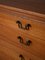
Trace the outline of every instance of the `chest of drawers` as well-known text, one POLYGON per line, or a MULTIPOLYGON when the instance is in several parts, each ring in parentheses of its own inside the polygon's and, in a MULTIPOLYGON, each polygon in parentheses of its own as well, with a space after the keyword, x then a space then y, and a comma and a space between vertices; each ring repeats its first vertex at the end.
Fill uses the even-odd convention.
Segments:
POLYGON ((45 60, 45 14, 42 14, 34 12, 24 10, 12 7, 3 5, 0 5, 0 60, 45 60))

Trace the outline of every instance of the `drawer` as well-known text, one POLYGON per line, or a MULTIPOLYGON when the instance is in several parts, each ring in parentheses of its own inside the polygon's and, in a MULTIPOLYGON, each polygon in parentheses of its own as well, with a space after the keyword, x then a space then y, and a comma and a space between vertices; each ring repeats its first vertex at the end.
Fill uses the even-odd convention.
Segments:
MULTIPOLYGON (((31 46, 28 46, 24 44, 20 43, 17 39, 18 42, 15 42, 15 40, 13 41, 14 40, 10 41, 11 39, 10 40, 7 38, 3 38, 5 37, 1 36, 0 35, 1 39, 5 39, 3 40, 9 43, 18 47, 21 49, 23 49, 23 50, 36 56, 41 58, 41 59, 45 60, 45 45, 40 44, 39 42, 33 41, 31 42, 33 43, 29 45, 31 46)), ((16 48, 16 50, 17 50, 17 49, 16 48)))
MULTIPOLYGON (((45 57, 45 41, 38 38, 34 36, 26 34, 25 33, 21 31, 16 29, 9 26, 3 25, 4 24, 0 25, 1 30, 0 31, 0 38, 4 39, 5 41, 10 43, 14 45, 16 45, 21 48, 22 48, 26 51, 32 53, 37 56, 43 59, 45 59, 44 55, 45 57), (26 44, 26 40, 27 41, 30 40, 32 42, 28 45, 26 44), (20 36, 23 40, 23 43, 21 42, 20 41, 18 38, 20 36)), ((21 41, 22 41, 22 40, 21 40, 21 41)))
POLYGON ((21 49, 18 47, 13 45, 8 42, 4 41, 5 40, 0 38, 0 49, 1 47, 0 52, 0 59, 3 60, 44 60, 32 54, 25 51, 26 50, 21 49))
MULTIPOLYGON (((3 41, 10 42, 8 43, 18 46, 16 47, 21 47, 19 49, 22 48, 23 48, 24 51, 28 51, 27 52, 32 54, 36 56, 42 58, 40 59, 45 60, 45 15, 41 15, 41 17, 39 13, 39 16, 34 14, 28 14, 23 12, 23 13, 19 11, 15 11, 15 9, 13 10, 10 9, 5 7, 6 8, 2 7, 4 8, 0 8, 0 29, 1 27, 0 32, 0 38, 3 39, 5 40, 3 41), (21 37, 21 39, 23 38, 23 43, 22 43, 22 39, 21 42, 20 41, 17 37, 21 37), (28 41, 32 43, 27 46, 27 40, 31 40, 30 41, 28 41), (26 26, 29 24, 29 27, 26 26), (19 24, 20 23, 22 24, 19 24)), ((36 58, 32 58, 32 59, 33 60, 33 59, 36 60, 36 58)), ((17 57, 16 59, 18 60, 17 57)), ((26 59, 28 60, 27 57, 26 59)), ((38 58, 37 60, 39 60, 38 58)), ((22 11, 22 10, 21 9, 21 11, 22 11)), ((0 42, 0 44, 1 44, 1 43, 0 42)), ((2 48, 2 50, 3 50, 3 49, 2 48)), ((26 53, 26 55, 27 55, 27 54, 26 53)), ((10 59, 10 58, 9 57, 9 59, 10 59)), ((18 49, 17 49, 17 50, 18 50, 18 49)))
MULTIPOLYGON (((32 38, 34 38, 34 40, 39 42, 43 44, 45 44, 45 40, 41 39, 38 38, 38 37, 31 35, 30 36, 27 32, 27 36, 25 32, 26 31, 23 31, 19 29, 18 30, 16 25, 16 27, 10 23, 12 23, 11 21, 3 20, 3 22, 1 18, 0 22, 0 26, 1 30, 0 28, 0 34, 4 35, 3 34, 5 35, 3 36, 6 36, 12 39, 13 41, 14 37, 17 41, 16 37, 17 39, 17 36, 26 36, 27 37, 28 36, 32 38), (35 38, 36 38, 36 39, 35 40, 35 38)), ((14 24, 15 23, 13 23, 13 24, 14 24)))
MULTIPOLYGON (((20 29, 20 30, 25 32, 26 33, 30 35, 34 35, 34 36, 39 38, 45 40, 45 18, 39 16, 33 15, 29 15, 25 13, 25 14, 20 12, 8 9, 4 8, 3 11, 1 8, 0 16, 0 20, 5 20, 5 22, 7 25, 11 25, 10 24, 15 26, 16 29, 20 29), (27 26, 27 25, 30 24, 29 26, 29 30, 27 26), (21 27, 22 25, 22 29, 21 27), (16 23, 17 22, 19 23, 16 23), (20 25, 20 23, 21 23, 21 24, 20 25)), ((45 16, 44 15, 44 17, 45 17, 45 16)))
MULTIPOLYGON (((39 33, 37 32, 37 30, 36 30, 35 33, 33 29, 33 32, 32 32, 32 30, 30 32, 25 30, 25 31, 19 28, 18 28, 18 25, 16 23, 9 20, 4 19, 2 20, 2 18, 0 18, 0 24, 2 23, 3 24, 11 27, 10 27, 15 29, 16 28, 18 30, 19 29, 20 31, 25 32, 26 34, 32 35, 34 36, 37 37, 43 40, 45 40, 45 31, 43 31, 41 33, 40 32, 39 33), (35 34, 38 33, 37 35, 35 34), (3 21, 4 20, 4 21, 3 21), (34 33, 33 32, 34 32, 34 33)), ((44 30, 45 30, 45 27, 44 27, 44 30)), ((44 25, 45 26, 45 25, 44 25)), ((38 30, 39 31, 39 30, 38 30)))

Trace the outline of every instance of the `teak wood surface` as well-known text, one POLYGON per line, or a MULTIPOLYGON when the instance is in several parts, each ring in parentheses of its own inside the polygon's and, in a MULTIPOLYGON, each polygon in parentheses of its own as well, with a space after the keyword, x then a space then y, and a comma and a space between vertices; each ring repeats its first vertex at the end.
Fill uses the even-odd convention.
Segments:
MULTIPOLYGON (((0 60, 20 60, 20 59, 19 55, 22 54, 24 56, 25 60, 45 60, 45 14, 35 13, 37 12, 28 11, 16 8, 3 5, 0 4, 0 60), (25 31, 21 29, 19 29, 18 25, 16 23, 17 19, 19 19, 17 16, 16 20, 14 14, 11 13, 15 13, 15 11, 20 12, 18 13, 23 13, 18 15, 21 16, 22 14, 27 16, 32 16, 29 18, 31 18, 34 24, 34 25, 32 24, 34 30, 33 31, 36 29, 34 28, 39 29, 39 34, 40 33, 39 35, 38 32, 37 33, 37 35, 35 35, 35 32, 38 31, 38 30, 37 30, 33 33, 29 34, 31 32, 29 31, 25 31), (25 43, 26 39, 30 39, 32 42, 33 43, 29 46, 26 46, 22 44, 21 45, 17 38, 20 34, 21 37, 23 37, 25 43), (38 28, 35 27, 35 24, 37 24, 37 25, 38 28), (33 21, 33 19, 36 20, 36 23, 33 21), (38 21, 41 23, 37 23, 38 21), (38 25, 39 24, 39 27, 38 25), (41 34, 43 35, 40 35, 41 34)), ((21 18, 20 22, 22 20, 23 25, 24 23, 24 26, 26 22, 27 24, 28 20, 26 19, 23 20, 21 18)), ((29 21, 30 24, 30 19, 29 21)))

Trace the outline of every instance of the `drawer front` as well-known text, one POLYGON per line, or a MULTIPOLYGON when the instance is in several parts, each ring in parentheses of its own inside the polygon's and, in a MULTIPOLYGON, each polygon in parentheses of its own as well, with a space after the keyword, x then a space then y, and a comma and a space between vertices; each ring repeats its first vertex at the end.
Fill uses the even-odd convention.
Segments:
POLYGON ((9 43, 9 42, 4 41, 4 39, 0 38, 0 49, 1 47, 0 52, 0 59, 5 60, 44 60, 32 54, 25 51, 26 50, 21 49, 18 47, 9 43))
MULTIPOLYGON (((2 39, 7 42, 20 48, 20 49, 24 49, 23 50, 36 56, 41 58, 41 59, 45 60, 45 45, 42 44, 37 41, 32 41, 35 39, 31 38, 30 37, 30 41, 31 41, 33 42, 29 44, 31 45, 27 45, 25 44, 27 40, 27 37, 29 40, 29 37, 21 36, 24 40, 22 41, 25 43, 20 42, 17 38, 17 40, 12 40, 8 37, 2 36, 0 36, 1 39, 0 40, 2 39)), ((0 41, 0 43, 1 43, 1 42, 0 41)), ((16 48, 16 50, 17 50, 17 49, 16 48)))
MULTIPOLYGON (((38 17, 35 16, 27 15, 23 13, 20 13, 15 11, 11 11, 7 9, 2 9, 4 10, 1 10, 0 16, 0 20, 2 18, 4 20, 8 20, 8 25, 9 23, 10 22, 13 26, 14 24, 15 28, 19 29, 31 35, 33 35, 41 39, 45 40, 45 18, 41 18, 37 16, 38 17), (3 11, 4 11, 4 12, 3 13, 3 11), (9 20, 10 20, 10 21, 9 22, 9 20)), ((7 24, 7 23, 6 22, 6 24, 7 24)))
MULTIPOLYGON (((42 18, 37 16, 27 15, 23 13, 17 12, 17 11, 10 11, 9 9, 2 9, 0 10, 0 27, 1 29, 0 29, 0 37, 3 40, 10 43, 10 44, 16 45, 17 47, 19 47, 19 50, 20 48, 23 48, 24 51, 26 51, 35 55, 35 56, 40 57, 42 60, 45 60, 45 18, 42 18)), ((39 60, 39 59, 38 59, 36 57, 35 58, 33 57, 32 60, 36 60, 36 59, 39 60)), ((20 60, 18 58, 16 58, 17 60, 20 60)), ((25 53, 26 55, 28 55, 25 53)), ((28 58, 26 58, 28 60, 28 58)), ((18 50, 18 49, 16 48, 18 50)), ((0 44, 1 44, 1 43, 0 44)), ((2 49, 3 50, 3 49, 2 49)), ((23 54, 22 55, 23 55, 23 54)), ((10 58, 9 58, 10 59, 10 58)), ((15 59, 15 58, 14 59, 15 59)), ((25 59, 24 60, 25 60, 25 59)))
POLYGON ((7 24, 6 26, 4 22, 2 23, 1 21, 0 28, 1 28, 0 31, 0 37, 5 40, 5 41, 10 43, 14 45, 16 45, 21 48, 22 48, 27 51, 34 54, 35 55, 43 59, 45 59, 45 41, 37 38, 38 37, 35 37, 31 35, 25 34, 25 33, 21 31, 16 29, 17 28, 13 28, 15 27, 7 24), (26 42, 30 41, 29 42, 29 43, 26 42), (21 37, 21 41, 20 39, 21 37), (20 37, 20 38, 19 39, 19 37, 20 37), (23 40, 23 41, 22 42, 22 40, 23 40))

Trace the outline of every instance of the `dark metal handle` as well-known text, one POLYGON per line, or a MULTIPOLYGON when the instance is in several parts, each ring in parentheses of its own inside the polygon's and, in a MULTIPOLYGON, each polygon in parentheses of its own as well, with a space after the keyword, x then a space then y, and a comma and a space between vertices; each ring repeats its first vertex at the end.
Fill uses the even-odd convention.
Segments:
POLYGON ((19 42, 22 43, 23 43, 23 41, 22 37, 18 36, 19 42))
POLYGON ((30 30, 28 29, 32 26, 30 24, 26 24, 25 27, 26 30, 30 30))
POLYGON ((19 56, 21 59, 21 60, 25 60, 25 59, 21 53, 19 56))
POLYGON ((23 38, 20 36, 18 36, 19 42, 25 45, 30 46, 31 43, 33 43, 29 40, 27 40, 25 44, 23 41, 23 38))
POLYGON ((29 46, 31 45, 29 44, 33 43, 29 40, 27 42, 26 40, 26 45, 29 46))
POLYGON ((19 28, 26 30, 29 30, 29 26, 30 27, 32 26, 30 24, 26 24, 25 27, 23 27, 21 22, 19 21, 15 22, 18 23, 19 28))
POLYGON ((19 28, 22 28, 22 23, 19 21, 15 22, 18 23, 19 28))

